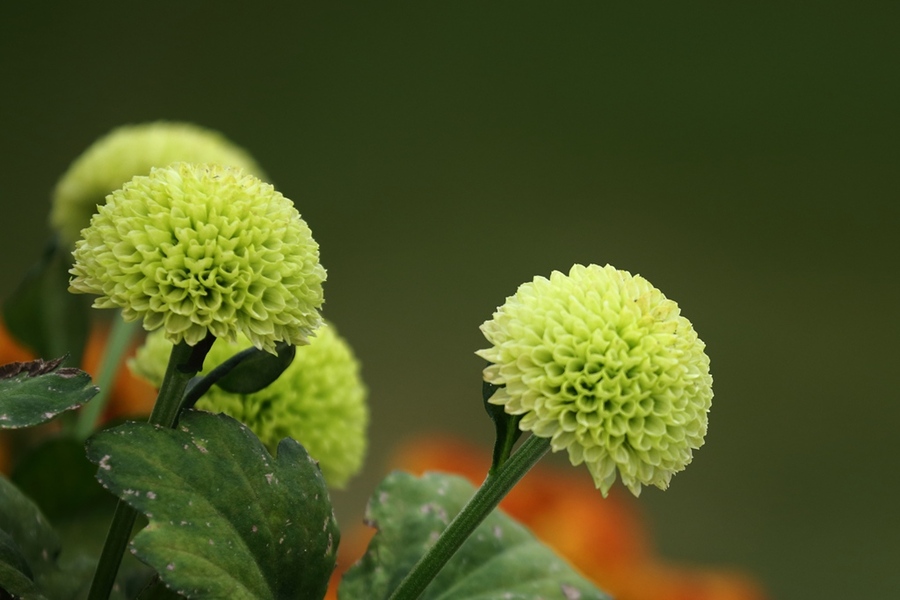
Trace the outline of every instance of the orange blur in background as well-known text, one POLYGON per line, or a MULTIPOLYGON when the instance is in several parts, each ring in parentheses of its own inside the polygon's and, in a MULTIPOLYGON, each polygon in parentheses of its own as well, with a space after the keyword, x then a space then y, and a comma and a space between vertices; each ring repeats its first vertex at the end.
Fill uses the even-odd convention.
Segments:
MULTIPOLYGON (((156 397, 156 390, 146 382, 132 375, 129 369, 120 367, 115 378, 108 402, 101 421, 149 415, 156 397)), ((96 380, 110 327, 97 323, 91 330, 85 346, 81 368, 96 380)), ((11 337, 4 323, 0 319, 0 365, 16 362, 32 361, 37 358, 33 353, 23 347, 11 337)), ((0 471, 8 474, 15 458, 10 435, 0 435, 0 471)), ((132 355, 140 343, 138 338, 129 347, 126 357, 132 355)), ((57 357, 41 357, 47 359, 57 357)))
MULTIPOLYGON (((769 598, 759 584, 744 573, 671 564, 655 553, 650 535, 632 497, 615 487, 605 500, 581 471, 537 465, 499 505, 507 514, 525 525, 541 540, 569 562, 586 577, 617 600, 765 600, 769 598)), ((430 436, 402 444, 393 457, 392 466, 419 475, 428 470, 460 474, 474 485, 480 484, 490 466, 490 450, 477 448, 452 437, 430 436)), ((127 368, 119 368, 103 420, 150 414, 157 390, 133 376, 127 368)), ((363 554, 375 530, 361 524, 343 533, 336 569, 326 599, 334 600, 341 575, 363 554)), ((109 328, 95 325, 88 339, 82 363, 82 369, 96 377, 109 328)), ((34 355, 16 343, 0 320, 0 364, 35 359, 34 355)), ((14 458, 9 435, 0 437, 0 469, 8 473, 14 458)), ((127 355, 133 353, 139 342, 134 342, 127 355)))
MULTIPOLYGON (((655 553, 650 535, 632 497, 616 487, 605 500, 580 470, 538 465, 528 473, 500 505, 506 513, 529 528, 533 533, 600 588, 617 600, 766 600, 768 596, 757 582, 741 572, 705 569, 669 563, 655 553)), ((395 454, 391 466, 419 475, 427 471, 441 471, 461 475, 477 486, 482 482, 490 465, 490 450, 478 448, 451 437, 430 436, 403 444, 395 454)), ((363 554, 375 530, 361 525, 343 535, 339 551, 338 564, 327 599, 337 600, 336 590, 341 574, 363 554)))

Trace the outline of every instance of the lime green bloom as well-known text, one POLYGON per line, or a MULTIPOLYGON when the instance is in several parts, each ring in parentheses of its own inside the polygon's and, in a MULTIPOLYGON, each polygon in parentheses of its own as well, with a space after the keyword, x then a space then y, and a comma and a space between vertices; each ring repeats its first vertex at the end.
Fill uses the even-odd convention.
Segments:
POLYGON ((134 178, 109 196, 75 246, 70 292, 96 294, 96 308, 121 308, 125 321, 142 319, 145 330, 164 329, 169 340, 195 345, 211 333, 216 337, 236 340, 239 333, 246 335, 255 346, 274 353, 275 342, 282 341, 301 346, 322 321, 318 311, 323 301, 322 284, 327 274, 319 262, 318 246, 293 204, 270 185, 233 167, 177 163, 134 178))
POLYGON ((484 371, 485 380, 500 387, 489 400, 512 415, 521 415, 520 429, 551 440, 553 451, 566 449, 572 464, 586 464, 604 497, 619 473, 624 484, 637 496, 644 484, 666 489, 673 474, 684 469, 692 460, 692 450, 703 445, 713 392, 705 346, 677 305, 642 277, 609 267, 574 265, 568 275, 557 271, 522 285, 480 328, 493 347, 476 352, 491 363, 484 371))
POLYGON ((216 163, 240 168, 263 179, 264 173, 250 155, 217 132, 187 123, 167 122, 155 122, 144 124, 119 127, 95 142, 70 166, 55 187, 50 216, 51 226, 59 232, 64 242, 71 246, 80 236, 80 231, 89 224, 91 217, 105 201, 105 197, 137 175, 147 175, 152 167, 165 167, 175 162, 216 163))
MULTIPOLYGON (((331 324, 325 324, 317 330, 307 346, 297 347, 294 361, 276 381, 263 390, 250 394, 234 394, 214 386, 197 402, 196 408, 216 413, 223 412, 246 424, 273 453, 281 438, 290 437, 300 442, 319 463, 325 478, 332 487, 343 487, 349 478, 360 471, 366 449, 366 431, 368 423, 367 391, 359 372, 359 364, 348 345, 331 324)), ((153 332, 128 365, 132 371, 157 386, 161 384, 172 345, 163 335, 153 332)), ((242 339, 236 344, 221 340, 216 341, 207 357, 201 374, 205 374, 241 350, 250 346, 249 341, 242 339)))

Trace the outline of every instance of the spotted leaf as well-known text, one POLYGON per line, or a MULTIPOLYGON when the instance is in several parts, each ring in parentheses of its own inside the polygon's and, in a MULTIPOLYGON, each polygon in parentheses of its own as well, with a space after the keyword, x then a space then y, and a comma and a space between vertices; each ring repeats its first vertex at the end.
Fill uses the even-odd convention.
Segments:
POLYGON ((197 411, 184 412, 175 431, 141 423, 129 423, 98 434, 88 442, 88 458, 99 466, 97 478, 103 485, 148 517, 149 523, 132 541, 132 553, 155 569, 169 588, 189 598, 268 599, 283 598, 322 599, 334 565, 339 535, 326 487, 318 466, 299 443, 288 438, 280 442, 274 459, 250 430, 230 417, 197 411))
MULTIPOLYGON (((578 574, 551 550, 542 544, 525 528, 500 511, 495 509, 476 530, 421 595, 420 600, 587 600, 610 600, 578 574)), ((385 479, 371 498, 366 513, 366 520, 378 530, 365 555, 345 576, 339 590, 339 600, 379 600, 386 599, 474 493, 472 486, 460 477, 437 473, 427 473, 419 479, 405 472, 394 472, 385 479)))
POLYGON ((90 376, 85 372, 72 368, 59 368, 66 357, 49 361, 40 360, 12 363, 0 367, 0 429, 29 427, 49 421, 61 413, 78 407, 90 400, 99 390, 92 385, 90 376))

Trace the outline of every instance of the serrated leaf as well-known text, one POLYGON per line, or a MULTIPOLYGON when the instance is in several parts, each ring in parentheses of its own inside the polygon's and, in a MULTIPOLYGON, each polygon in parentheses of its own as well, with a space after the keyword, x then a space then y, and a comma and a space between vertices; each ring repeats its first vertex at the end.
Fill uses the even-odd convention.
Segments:
POLYGON ((0 367, 0 429, 22 428, 36 425, 49 421, 61 413, 81 406, 93 397, 99 390, 91 383, 91 377, 85 372, 72 368, 59 368, 65 357, 49 361, 38 360, 29 362, 12 363, 0 367))
POLYGON ((265 599, 290 598, 321 600, 334 566, 339 534, 321 471, 299 443, 290 439, 281 440, 274 459, 248 428, 228 416, 188 410, 182 414, 175 431, 141 423, 130 423, 99 433, 88 442, 88 458, 99 466, 97 477, 103 485, 149 518, 149 525, 134 537, 132 548, 138 558, 155 568, 169 587, 191 598, 265 599))
MULTIPOLYGON (((607 596, 578 574, 551 550, 539 542, 526 528, 496 509, 476 530, 421 595, 421 600, 553 600, 609 600, 607 596)), ((339 600, 377 600, 386 599, 474 493, 474 488, 463 478, 439 473, 428 473, 420 478, 401 472, 394 472, 385 479, 372 496, 366 511, 366 521, 378 529, 364 557, 346 573, 339 589, 339 600)))
POLYGON ((28 347, 38 356, 69 356, 69 364, 78 365, 88 336, 90 320, 90 307, 86 297, 68 292, 69 278, 69 259, 65 250, 52 243, 47 246, 39 262, 29 270, 15 291, 3 304, 3 319, 13 337, 28 347))
POLYGON ((272 354, 266 351, 254 348, 249 350, 248 355, 242 360, 223 377, 216 382, 219 387, 230 393, 245 394, 255 393, 265 388, 276 380, 293 361, 296 351, 296 347, 282 342, 276 345, 276 354, 272 354))

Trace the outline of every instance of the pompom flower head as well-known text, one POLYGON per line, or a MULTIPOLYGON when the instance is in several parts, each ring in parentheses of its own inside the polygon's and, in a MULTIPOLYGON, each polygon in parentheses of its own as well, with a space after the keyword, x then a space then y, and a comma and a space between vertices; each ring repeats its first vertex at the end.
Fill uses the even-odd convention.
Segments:
POLYGON ((135 176, 149 174, 152 167, 165 167, 175 162, 214 163, 240 168, 259 177, 264 177, 263 172, 250 155, 217 132, 188 123, 168 122, 154 122, 119 127, 98 140, 77 158, 61 178, 54 189, 50 218, 51 224, 68 246, 74 245, 82 229, 87 226, 98 205, 102 205, 107 195, 119 188, 135 176))
MULTIPOLYGON (((317 330, 307 346, 298 347, 295 359, 276 381, 261 391, 250 394, 230 393, 214 385, 197 403, 196 408, 216 413, 223 412, 247 425, 273 452, 282 438, 290 437, 300 442, 319 463, 329 486, 340 488, 361 468, 366 449, 366 429, 368 424, 367 391, 359 372, 359 364, 348 345, 331 324, 326 324, 317 330)), ((161 383, 172 346, 158 331, 150 334, 129 365, 132 371, 158 387, 161 383)), ((239 351, 249 346, 249 341, 243 339, 237 344, 217 340, 208 354, 201 373, 205 374, 239 351)))
POLYGON ((712 380, 704 345, 675 302, 668 299, 645 279, 611 267, 574 265, 568 275, 557 271, 548 278, 539 277, 521 286, 480 329, 493 346, 476 353, 491 363, 484 371, 485 380, 500 387, 489 400, 512 415, 520 415, 519 428, 550 440, 553 451, 566 449, 572 464, 586 463, 596 485, 605 496, 619 473, 624 484, 637 496, 644 484, 666 489, 673 474, 682 470, 692 461, 692 450, 703 445, 712 395, 712 380))
POLYGON ((319 310, 323 300, 322 285, 326 274, 318 259, 318 246, 293 204, 268 184, 240 170, 224 166, 177 163, 169 167, 152 170, 149 176, 136 176, 121 189, 111 193, 75 246, 70 291, 99 295, 93 305, 98 308, 121 308, 125 321, 142 319, 145 330, 163 329, 170 342, 195 345, 209 334, 235 341, 239 333, 246 335, 254 346, 273 352, 278 340, 301 346, 320 324, 319 310))

